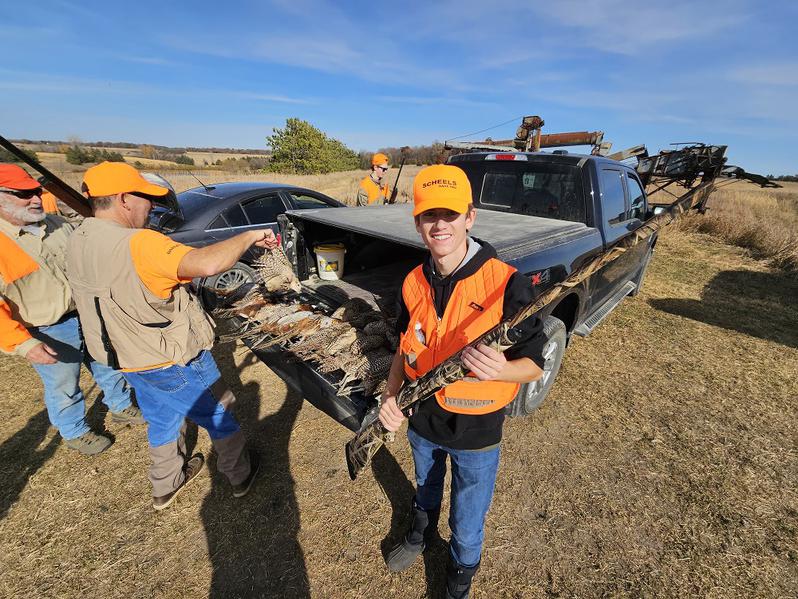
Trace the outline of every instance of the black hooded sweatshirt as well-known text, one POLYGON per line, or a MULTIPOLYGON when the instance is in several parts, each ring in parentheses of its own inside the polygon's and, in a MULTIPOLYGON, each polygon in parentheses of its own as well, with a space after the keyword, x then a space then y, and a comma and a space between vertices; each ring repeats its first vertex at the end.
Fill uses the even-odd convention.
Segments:
MULTIPOLYGON (((484 449, 498 444, 501 440, 504 417, 504 409, 482 415, 457 414, 443 409, 433 396, 419 404, 408 423, 414 431, 432 443, 453 449, 484 449)), ((424 261, 423 273, 431 288, 438 318, 442 317, 457 281, 473 276, 489 259, 497 257, 495 249, 486 242, 473 238, 481 247, 479 251, 465 264, 449 276, 443 278, 433 272, 431 256, 424 261)), ((524 333, 520 342, 504 353, 508 360, 529 357, 542 369, 544 362, 542 352, 546 339, 542 332, 542 321, 536 316, 525 320, 521 326, 524 333)), ((517 272, 511 276, 505 290, 503 305, 503 318, 512 317, 524 306, 532 302, 537 294, 528 278, 517 272)), ((397 303, 397 333, 404 333, 409 323, 409 313, 400 291, 397 303)))

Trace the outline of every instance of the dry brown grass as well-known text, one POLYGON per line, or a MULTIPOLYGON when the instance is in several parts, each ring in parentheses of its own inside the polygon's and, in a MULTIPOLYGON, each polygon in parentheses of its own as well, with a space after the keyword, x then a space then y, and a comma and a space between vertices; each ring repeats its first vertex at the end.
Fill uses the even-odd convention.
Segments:
POLYGON ((785 183, 783 189, 763 189, 749 182, 736 182, 730 185, 726 183, 711 196, 708 204, 709 210, 705 215, 691 214, 681 220, 678 226, 683 230, 692 230, 718 237, 727 243, 745 248, 750 251, 753 257, 767 261, 772 266, 789 271, 798 271, 798 183, 785 183))
MULTIPOLYGON (((474 598, 627 597, 795 597, 798 593, 798 353, 798 282, 735 247, 691 231, 665 230, 639 297, 625 301, 588 339, 574 339, 550 398, 533 417, 508 421, 494 503, 487 524, 483 564, 475 583, 474 598)), ((164 513, 154 514, 149 501, 145 431, 109 425, 116 445, 93 460, 67 450, 45 420, 39 379, 21 359, 0 356, 0 562, 0 597, 226 597, 415 598, 440 596, 446 547, 438 542, 406 573, 391 575, 385 569, 379 547, 398 538, 412 493, 412 458, 403 434, 355 484, 348 480, 342 449, 350 434, 290 391, 242 346, 220 345, 213 352, 238 398, 236 411, 252 443, 264 456, 263 474, 249 497, 236 502, 212 466, 164 513)), ((84 373, 94 427, 105 417, 90 378, 84 373)), ((197 449, 209 454, 209 438, 200 432, 197 449)))

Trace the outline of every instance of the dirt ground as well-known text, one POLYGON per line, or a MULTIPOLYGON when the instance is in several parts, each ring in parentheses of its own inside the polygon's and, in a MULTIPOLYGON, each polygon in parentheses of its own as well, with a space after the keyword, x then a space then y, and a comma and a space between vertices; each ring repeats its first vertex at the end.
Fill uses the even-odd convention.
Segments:
MULTIPOLYGON (((670 230, 664 234, 640 295, 626 300, 588 339, 575 338, 550 398, 532 418, 508 420, 495 499, 487 524, 484 555, 473 598, 590 597, 795 597, 798 593, 798 304, 798 282, 747 257, 743 251, 697 234, 670 230)), ((220 345, 213 351, 238 397, 236 411, 250 439, 265 458, 261 477, 250 495, 237 501, 211 465, 163 514, 152 511, 147 480, 147 450, 144 429, 106 425, 116 441, 110 450, 92 460, 68 450, 48 423, 39 380, 22 359, 0 356, 0 563, 0 597, 331 597, 440 597, 447 545, 440 540, 404 574, 388 574, 380 552, 399 537, 413 491, 411 455, 404 434, 375 460, 372 470, 353 483, 346 474, 343 447, 351 434, 293 393, 241 345, 220 345)), ((91 423, 101 428, 107 413, 89 376, 83 373, 91 423)), ((199 431, 196 449, 210 455, 208 435, 199 431)))

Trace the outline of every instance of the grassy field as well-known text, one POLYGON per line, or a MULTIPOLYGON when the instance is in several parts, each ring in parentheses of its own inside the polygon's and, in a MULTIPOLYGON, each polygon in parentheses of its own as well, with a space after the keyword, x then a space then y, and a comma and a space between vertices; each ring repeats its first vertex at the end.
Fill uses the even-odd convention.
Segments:
MULTIPOLYGON (((588 339, 574 338, 551 396, 534 416, 507 422, 495 499, 486 528, 485 551, 473 598, 627 597, 796 597, 798 588, 798 280, 749 248, 725 243, 718 231, 700 232, 694 223, 664 231, 640 295, 626 300, 588 339)), ((0 356, 0 477, 0 597, 226 597, 415 598, 441 596, 446 545, 438 541, 407 573, 390 575, 380 553, 400 536, 412 492, 412 458, 404 435, 376 458, 372 469, 353 484, 347 477, 342 447, 351 434, 293 393, 241 345, 223 344, 213 350, 237 397, 236 412, 251 441, 264 457, 264 471, 252 494, 238 502, 211 465, 167 512, 155 514, 150 506, 144 429, 107 425, 116 445, 96 459, 84 458, 67 449, 46 420, 38 378, 22 359, 0 356)), ((361 174, 348 173, 301 183, 341 197, 361 174)), ((106 413, 91 378, 83 373, 91 423, 102 428, 106 413)), ((751 190, 745 185, 731 189, 744 207, 751 190)), ((210 440, 200 431, 196 448, 209 455, 210 440)), ((720 200, 708 216, 721 213, 720 200)), ((751 206, 767 201, 751 196, 751 206)))

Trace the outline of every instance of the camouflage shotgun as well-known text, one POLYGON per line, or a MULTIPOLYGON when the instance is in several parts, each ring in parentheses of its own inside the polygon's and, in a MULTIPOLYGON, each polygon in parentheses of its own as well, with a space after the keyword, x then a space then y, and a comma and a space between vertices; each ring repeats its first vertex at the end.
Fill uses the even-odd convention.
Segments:
MULTIPOLYGON (((536 300, 520 310, 515 316, 500 323, 485 333, 470 345, 484 344, 499 352, 504 352, 520 340, 520 331, 514 327, 526 319, 538 313, 569 289, 575 286, 631 248, 647 239, 653 234, 676 219, 680 214, 703 201, 715 186, 714 181, 706 181, 689 190, 674 202, 665 206, 657 206, 663 211, 647 220, 637 229, 620 240, 607 251, 589 260, 563 281, 543 292, 536 300)), ((469 371, 460 360, 461 350, 416 380, 405 382, 396 397, 398 407, 406 416, 414 406, 430 397, 439 390, 465 377, 469 371)), ((378 419, 378 408, 374 408, 365 417, 359 431, 346 445, 346 458, 350 477, 353 481, 367 466, 374 455, 384 443, 389 433, 378 419)))

